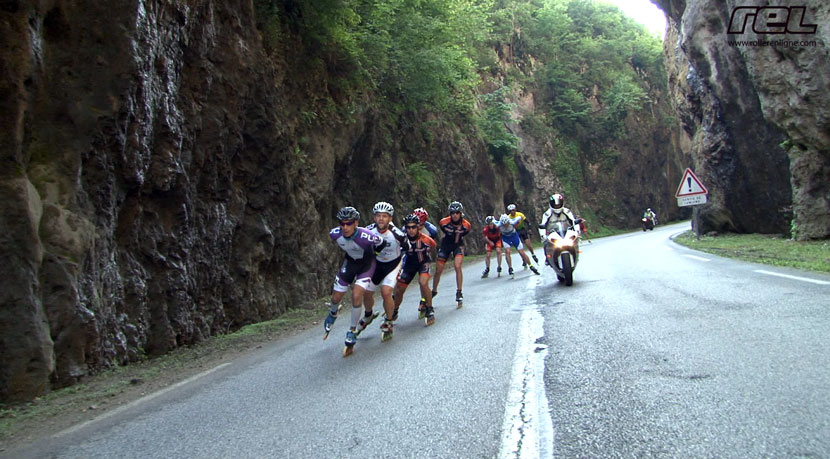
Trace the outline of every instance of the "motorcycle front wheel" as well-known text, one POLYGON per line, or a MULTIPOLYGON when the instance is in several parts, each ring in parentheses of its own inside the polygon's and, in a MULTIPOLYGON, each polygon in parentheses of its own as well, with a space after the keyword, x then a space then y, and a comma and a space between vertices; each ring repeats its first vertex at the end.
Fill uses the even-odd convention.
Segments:
POLYGON ((573 283, 573 270, 571 257, 571 253, 565 252, 561 257, 563 276, 564 274, 565 282, 566 286, 571 286, 573 283))

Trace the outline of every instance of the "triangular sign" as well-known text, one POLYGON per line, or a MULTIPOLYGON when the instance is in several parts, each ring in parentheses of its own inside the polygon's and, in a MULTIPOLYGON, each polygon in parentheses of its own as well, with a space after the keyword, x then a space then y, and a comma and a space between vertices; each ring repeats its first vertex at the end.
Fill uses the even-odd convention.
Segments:
POLYGON ((701 182, 695 175, 691 169, 687 168, 681 180, 676 193, 676 197, 678 198, 686 196, 691 196, 704 194, 708 194, 708 192, 701 182))

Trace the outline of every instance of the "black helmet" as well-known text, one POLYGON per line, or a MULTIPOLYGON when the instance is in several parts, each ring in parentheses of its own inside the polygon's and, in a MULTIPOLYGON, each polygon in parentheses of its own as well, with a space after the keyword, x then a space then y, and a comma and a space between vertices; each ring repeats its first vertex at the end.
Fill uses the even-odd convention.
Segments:
POLYGON ((418 216, 414 214, 410 214, 405 217, 404 218, 402 222, 404 226, 405 226, 409 224, 413 224, 417 225, 420 224, 420 220, 418 216))
POLYGON ((359 220, 360 216, 359 212, 353 207, 348 206, 340 209, 337 214, 336 218, 341 221, 346 220, 359 220))
POLYGON ((457 212, 463 212, 463 206, 460 202, 456 201, 454 201, 449 205, 448 209, 450 213, 457 212))

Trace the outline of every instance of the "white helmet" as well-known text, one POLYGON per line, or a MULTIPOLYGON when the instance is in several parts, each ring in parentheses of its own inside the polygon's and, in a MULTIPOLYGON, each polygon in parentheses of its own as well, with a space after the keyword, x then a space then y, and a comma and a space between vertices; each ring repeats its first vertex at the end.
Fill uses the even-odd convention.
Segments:
POLYGON ((552 194, 549 199, 549 204, 554 213, 561 214, 564 203, 564 197, 560 194, 552 194))
POLYGON ((501 225, 506 225, 510 224, 510 219, 508 215, 506 214, 502 214, 499 219, 500 226, 501 225))
POLYGON ((394 210, 393 206, 389 203, 382 201, 375 204, 373 208, 373 214, 382 213, 386 213, 390 215, 390 216, 394 216, 394 210))
POLYGON ((517 206, 515 204, 511 204, 507 206, 507 210, 508 212, 512 212, 516 210, 517 206))
POLYGON ((488 225, 495 222, 495 217, 493 216, 487 216, 485 219, 485 224, 488 225))

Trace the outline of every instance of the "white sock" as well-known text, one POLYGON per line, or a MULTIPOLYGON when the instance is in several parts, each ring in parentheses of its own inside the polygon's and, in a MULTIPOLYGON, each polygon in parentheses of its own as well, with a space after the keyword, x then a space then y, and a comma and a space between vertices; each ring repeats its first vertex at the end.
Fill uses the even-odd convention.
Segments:
POLYGON ((357 306, 352 308, 351 315, 351 328, 356 328, 363 314, 363 308, 361 304, 357 306))

